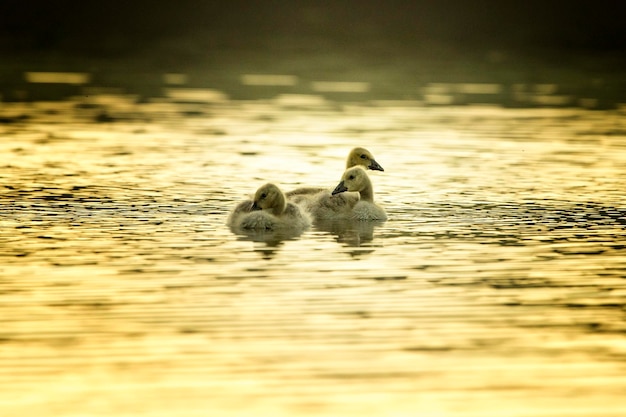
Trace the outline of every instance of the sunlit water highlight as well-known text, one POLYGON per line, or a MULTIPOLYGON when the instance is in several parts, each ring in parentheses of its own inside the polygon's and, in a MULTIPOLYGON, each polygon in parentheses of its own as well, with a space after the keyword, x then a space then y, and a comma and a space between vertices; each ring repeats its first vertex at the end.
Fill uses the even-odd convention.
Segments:
POLYGON ((626 116, 623 110, 593 112, 574 109, 504 109, 493 106, 422 107, 400 102, 333 103, 317 96, 281 96, 273 100, 231 101, 214 91, 177 89, 168 98, 140 103, 132 96, 102 95, 56 102, 3 104, 0 233, 0 415, 5 416, 530 416, 622 416, 626 402, 626 256, 624 188, 626 181, 626 116), (389 212, 387 223, 320 223, 296 237, 266 233, 238 236, 225 226, 229 210, 268 180, 289 189, 305 185, 335 186, 341 175, 348 150, 355 146, 367 146, 386 171, 370 173, 378 202, 389 212))

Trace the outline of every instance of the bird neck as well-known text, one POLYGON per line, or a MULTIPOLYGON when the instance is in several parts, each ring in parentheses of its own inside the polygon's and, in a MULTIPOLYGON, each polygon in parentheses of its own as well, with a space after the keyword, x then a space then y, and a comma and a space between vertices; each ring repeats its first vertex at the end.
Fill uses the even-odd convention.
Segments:
POLYGON ((373 187, 370 180, 368 179, 364 187, 359 191, 361 200, 364 200, 369 202, 373 202, 374 195, 373 188, 373 187))
POLYGON ((286 208, 286 201, 284 195, 283 196, 281 192, 276 198, 276 200, 274 203, 271 208, 271 211, 273 215, 278 216, 282 215, 286 208))

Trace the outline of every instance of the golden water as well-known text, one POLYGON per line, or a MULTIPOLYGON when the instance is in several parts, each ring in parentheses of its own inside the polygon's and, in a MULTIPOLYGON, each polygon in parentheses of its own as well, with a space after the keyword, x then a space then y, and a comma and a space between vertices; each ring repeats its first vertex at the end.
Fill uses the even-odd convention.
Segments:
POLYGON ((626 407, 626 169, 626 112, 567 109, 505 109, 487 106, 423 107, 407 102, 332 103, 314 96, 283 96, 267 101, 232 101, 208 91, 186 99, 177 92, 168 99, 137 103, 134 97, 100 95, 54 103, 2 104, 0 251, 0 416, 377 416, 622 416, 626 407), (228 210, 268 180, 288 189, 304 185, 336 186, 348 151, 355 146, 367 147, 386 171, 371 173, 377 200, 390 214, 387 223, 319 224, 299 236, 235 235, 225 225, 228 210))

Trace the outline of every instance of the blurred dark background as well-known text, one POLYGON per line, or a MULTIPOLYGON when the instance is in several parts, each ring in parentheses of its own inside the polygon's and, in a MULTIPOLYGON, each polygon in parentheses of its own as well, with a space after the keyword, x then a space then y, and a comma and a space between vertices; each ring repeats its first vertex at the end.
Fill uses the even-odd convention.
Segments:
POLYGON ((130 1, 38 1, 4 0, 0 8, 0 69, 61 70, 90 70, 122 69, 129 70, 231 72, 259 71, 351 79, 398 79, 409 75, 419 80, 509 81, 516 79, 539 82, 555 78, 592 79, 623 78, 626 66, 626 1, 501 1, 485 0, 463 1, 394 0, 290 1, 275 0, 257 1, 234 0, 226 1, 130 1))
POLYGON ((367 0, 337 1, 198 1, 188 0, 166 1, 38 1, 4 0, 1 7, 0 20, 0 48, 4 54, 35 53, 51 53, 113 58, 163 49, 182 55, 210 53, 211 49, 254 48, 282 41, 286 50, 299 43, 303 48, 329 48, 388 49, 424 52, 425 48, 436 46, 449 49, 505 49, 564 53, 613 52, 626 52, 626 2, 620 1, 486 1, 367 0))

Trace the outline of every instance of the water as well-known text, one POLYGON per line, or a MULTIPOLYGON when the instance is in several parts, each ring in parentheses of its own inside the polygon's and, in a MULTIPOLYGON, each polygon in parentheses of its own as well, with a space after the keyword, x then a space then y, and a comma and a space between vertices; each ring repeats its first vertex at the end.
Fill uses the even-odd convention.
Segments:
POLYGON ((624 203, 626 128, 624 109, 597 111, 569 108, 504 109, 496 106, 426 107, 410 102, 331 102, 319 96, 282 95, 273 99, 231 101, 214 91, 144 101, 125 95, 92 95, 59 102, 2 103, 0 247, 0 415, 5 416, 516 416, 622 416, 626 405, 626 207, 624 203), (376 200, 389 212, 388 222, 320 224, 295 237, 268 233, 235 236, 225 225, 229 210, 268 180, 288 190, 302 185, 336 186, 348 152, 354 146, 368 147, 386 172, 371 172, 376 200))

